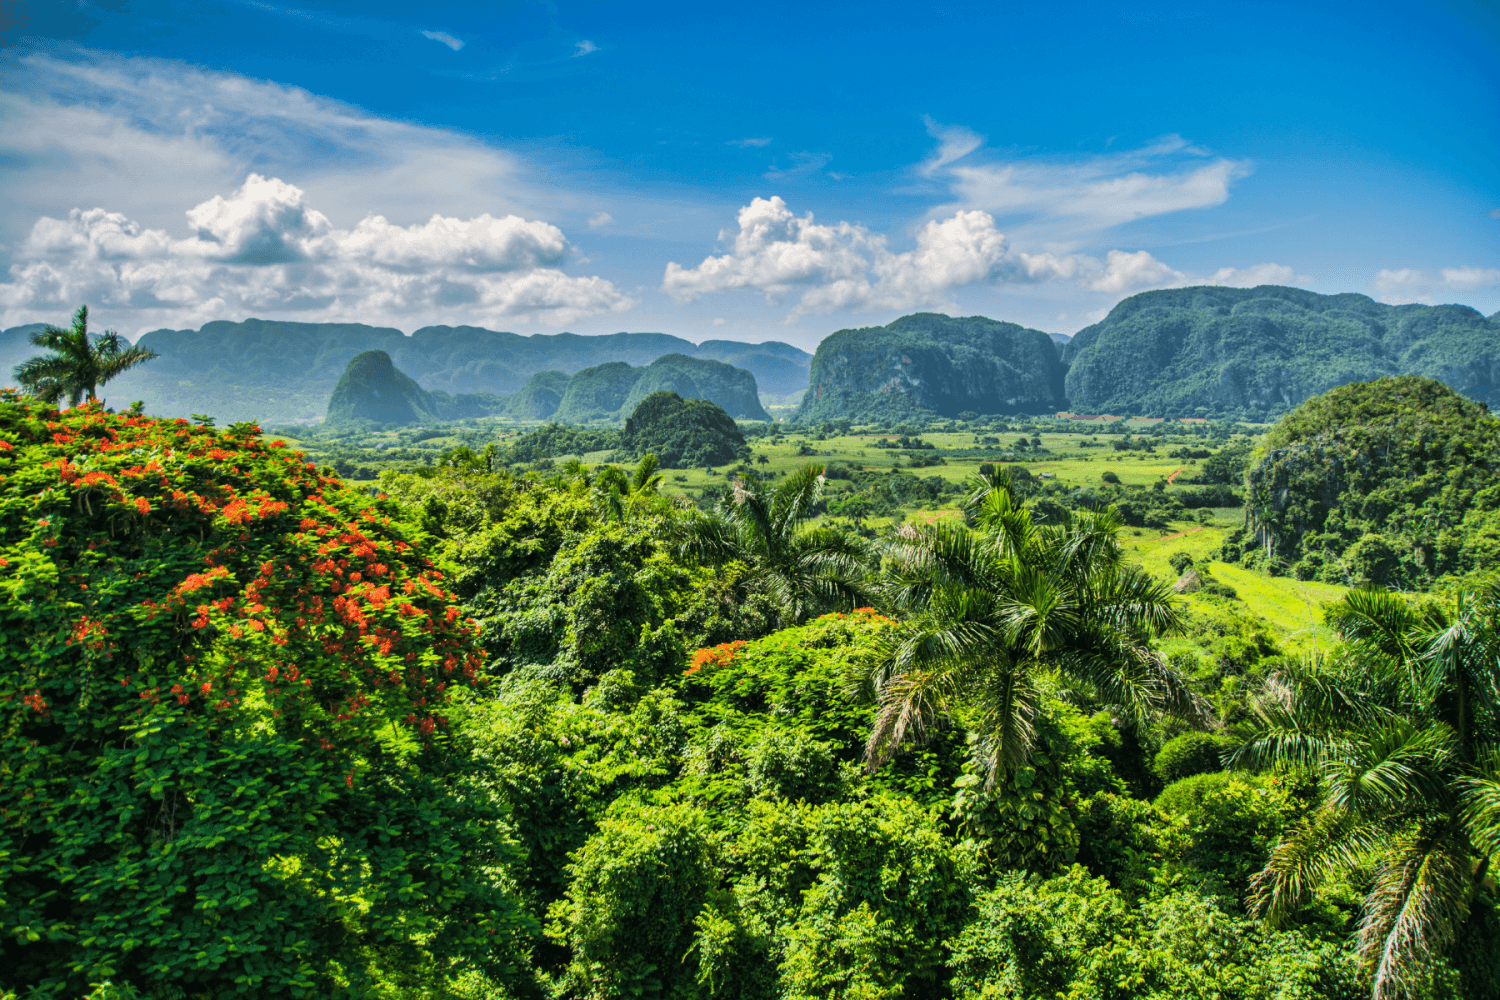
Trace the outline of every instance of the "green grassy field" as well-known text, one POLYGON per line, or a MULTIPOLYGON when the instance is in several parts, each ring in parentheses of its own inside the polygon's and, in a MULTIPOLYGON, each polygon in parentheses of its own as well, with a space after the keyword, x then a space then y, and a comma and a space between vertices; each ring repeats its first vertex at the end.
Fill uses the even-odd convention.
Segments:
MULTIPOLYGON (((810 428, 776 427, 773 435, 749 438, 753 469, 777 479, 809 463, 889 474, 893 467, 919 477, 936 477, 953 486, 961 484, 985 462, 1022 465, 1034 476, 1069 489, 1100 485, 1107 470, 1126 486, 1148 487, 1178 475, 1190 479, 1200 471, 1201 460, 1171 458, 1167 453, 1181 446, 1204 447, 1205 441, 1187 429, 1155 441, 1155 452, 1116 450, 1110 445, 1121 438, 1098 423, 1047 420, 1034 422, 1030 431, 919 430, 914 436, 935 448, 920 451, 878 446, 898 439, 898 434, 854 431, 826 436, 810 428), (1016 450, 1017 439, 1040 437, 1041 450, 1016 450), (943 464, 912 467, 934 454, 943 458, 943 464)), ((1266 632, 1290 653, 1308 652, 1326 644, 1330 634, 1321 623, 1323 605, 1341 596, 1345 588, 1279 577, 1211 560, 1226 535, 1243 522, 1241 508, 1214 509, 1207 523, 1174 522, 1165 529, 1126 528, 1122 540, 1127 558, 1161 580, 1175 580, 1170 559, 1184 552, 1219 581, 1233 587, 1246 608, 1265 623, 1266 632)), ((330 440, 320 434, 284 438, 317 462, 342 455, 354 481, 370 481, 381 466, 397 468, 430 463, 444 450, 465 443, 478 450, 484 441, 503 442, 538 425, 482 420, 427 429, 405 428, 330 440)), ((698 500, 705 489, 725 486, 732 468, 666 470, 666 490, 698 500)), ((950 491, 942 500, 892 511, 891 516, 867 518, 866 525, 877 530, 900 518, 928 522, 958 516, 958 493, 950 491)), ((553 458, 558 465, 575 458, 592 467, 609 461, 609 451, 553 458)), ((1140 420, 1115 423, 1137 436, 1150 431, 1156 422, 1140 420)))

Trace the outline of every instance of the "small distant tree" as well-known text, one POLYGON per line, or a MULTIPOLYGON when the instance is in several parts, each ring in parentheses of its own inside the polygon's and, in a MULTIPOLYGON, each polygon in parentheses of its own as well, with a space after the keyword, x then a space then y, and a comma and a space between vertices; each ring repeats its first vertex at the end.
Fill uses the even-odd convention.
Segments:
POLYGON ((88 309, 85 304, 75 313, 71 329, 49 326, 30 335, 31 344, 55 352, 50 356, 34 356, 16 367, 14 374, 20 386, 27 394, 53 405, 64 399, 73 407, 85 399, 95 401, 98 388, 128 370, 158 356, 154 351, 128 344, 117 332, 107 331, 97 336, 90 335, 87 328, 88 309))

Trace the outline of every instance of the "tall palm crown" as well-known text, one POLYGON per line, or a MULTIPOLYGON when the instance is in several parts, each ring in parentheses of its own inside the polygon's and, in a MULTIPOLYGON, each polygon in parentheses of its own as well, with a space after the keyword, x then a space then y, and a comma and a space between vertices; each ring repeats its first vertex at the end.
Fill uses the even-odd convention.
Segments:
POLYGON ((1250 908, 1277 923, 1290 918, 1317 886, 1342 875, 1365 887, 1357 948, 1372 978, 1374 1000, 1399 997, 1436 957, 1450 952, 1478 896, 1490 894, 1488 863, 1500 840, 1500 589, 1493 584, 1477 594, 1462 593, 1449 608, 1415 607, 1397 594, 1376 590, 1353 591, 1330 609, 1328 617, 1346 643, 1333 657, 1292 668, 1267 686, 1234 762, 1244 765, 1309 767, 1319 778, 1320 799, 1311 814, 1283 838, 1252 885, 1250 908))
POLYGON ((862 576, 870 554, 861 539, 827 528, 806 528, 824 486, 823 466, 811 465, 798 470, 774 486, 762 481, 733 480, 730 494, 719 501, 713 513, 690 516, 678 529, 678 550, 708 565, 744 564, 750 569, 744 581, 765 586, 787 622, 803 622, 814 610, 853 606, 865 598, 862 576))
POLYGON ((1114 509, 1072 513, 1062 524, 1036 524, 1002 472, 974 478, 966 505, 969 523, 947 522, 922 528, 904 527, 900 541, 889 550, 884 592, 892 605, 910 613, 872 681, 880 707, 866 751, 867 766, 878 767, 908 738, 920 738, 933 723, 963 707, 977 711, 982 751, 991 775, 1023 765, 1030 757, 1042 686, 1059 680, 1138 716, 1162 708, 1191 713, 1197 706, 1184 681, 1149 647, 1150 637, 1179 627, 1170 588, 1124 562, 1117 536, 1123 525, 1114 509))
POLYGON ((158 356, 155 352, 128 344, 119 334, 109 330, 98 336, 90 335, 87 328, 88 310, 86 305, 77 310, 70 329, 49 326, 30 335, 33 345, 55 352, 50 356, 34 356, 15 368, 14 374, 21 388, 28 394, 53 404, 65 398, 70 406, 76 406, 83 399, 96 400, 98 388, 127 370, 158 356))

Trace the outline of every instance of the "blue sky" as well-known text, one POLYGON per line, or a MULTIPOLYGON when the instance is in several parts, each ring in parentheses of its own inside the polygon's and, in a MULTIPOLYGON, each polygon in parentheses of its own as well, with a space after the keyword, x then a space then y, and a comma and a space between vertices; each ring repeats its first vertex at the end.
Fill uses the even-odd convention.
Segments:
POLYGON ((13 5, 0 28, 0 325, 62 318, 81 301, 126 334, 251 316, 415 327, 444 321, 528 332, 658 330, 694 339, 785 340, 809 348, 837 328, 880 324, 918 308, 989 316, 1072 333, 1133 292, 1172 285, 1279 283, 1398 301, 1460 302, 1493 314, 1500 306, 1500 19, 1486 3, 1102 5, 786 5, 166 2, 162 1, 13 5))

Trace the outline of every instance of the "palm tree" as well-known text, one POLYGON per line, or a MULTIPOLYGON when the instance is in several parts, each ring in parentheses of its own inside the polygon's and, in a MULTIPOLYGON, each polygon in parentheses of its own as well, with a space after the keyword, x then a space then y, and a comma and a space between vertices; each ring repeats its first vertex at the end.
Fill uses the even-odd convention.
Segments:
POLYGON ((616 466, 604 466, 592 484, 597 493, 600 509, 608 519, 622 523, 647 510, 661 510, 666 506, 658 491, 665 477, 659 470, 660 462, 655 453, 647 453, 640 460, 635 470, 628 475, 616 466))
POLYGON ((982 758, 990 778, 1027 763, 1035 736, 1033 725, 1044 683, 1061 680, 1137 716, 1162 708, 1190 714, 1199 707, 1183 681, 1148 644, 1152 636, 1180 626, 1170 588, 1124 562, 1117 536, 1123 525, 1113 508, 1071 513, 1060 524, 1035 524, 1004 471, 974 476, 966 507, 969 524, 956 521, 918 528, 906 525, 888 553, 885 594, 892 605, 911 614, 890 643, 884 662, 871 680, 880 707, 866 750, 867 767, 877 769, 906 739, 921 738, 934 723, 963 706, 978 710, 982 758))
POLYGON ((85 397, 91 402, 96 399, 98 388, 129 369, 158 356, 155 352, 128 344, 119 334, 109 330, 98 336, 91 336, 87 329, 88 310, 86 304, 76 312, 70 329, 48 326, 29 337, 34 345, 53 351, 53 356, 34 356, 15 367, 14 374, 22 389, 31 395, 53 405, 66 398, 70 406, 76 406, 85 397))
POLYGON ((763 586, 780 608, 784 622, 802 623, 816 610, 855 606, 866 599, 862 579, 869 552, 863 540, 829 528, 806 528, 824 486, 823 466, 809 464, 774 486, 759 480, 734 479, 729 495, 721 499, 711 514, 693 513, 676 527, 679 554, 715 567, 737 562, 749 568, 743 584, 763 586))
POLYGON ((1271 680, 1254 709, 1254 720, 1232 762, 1242 765, 1310 768, 1319 778, 1319 801, 1306 818, 1283 837, 1251 887, 1250 908, 1273 923, 1284 922, 1308 899, 1313 888, 1339 875, 1366 886, 1356 949, 1371 977, 1374 1000, 1401 997, 1414 978, 1453 946, 1476 898, 1486 888, 1490 856, 1500 847, 1500 754, 1496 748, 1500 719, 1500 588, 1493 583, 1477 594, 1461 593, 1449 607, 1416 607, 1399 595, 1376 589, 1352 591, 1327 616, 1345 642, 1330 658, 1300 665, 1271 680))

